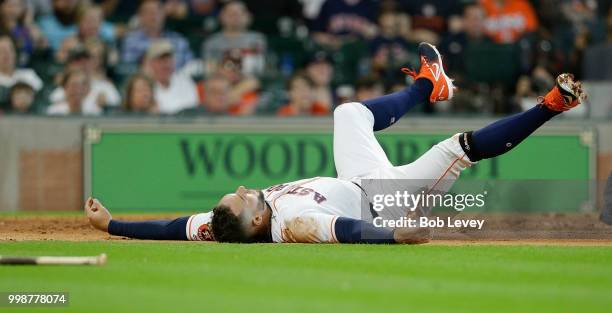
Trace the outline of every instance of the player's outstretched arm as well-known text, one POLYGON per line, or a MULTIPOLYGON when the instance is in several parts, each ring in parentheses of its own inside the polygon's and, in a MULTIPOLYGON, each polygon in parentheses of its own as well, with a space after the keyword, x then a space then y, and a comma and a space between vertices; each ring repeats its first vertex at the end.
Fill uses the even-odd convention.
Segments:
POLYGON ((111 214, 102 204, 99 200, 90 197, 85 204, 85 211, 91 225, 95 228, 102 231, 107 232, 112 235, 123 236, 138 239, 165 240, 188 240, 186 232, 187 222, 190 216, 182 217, 173 220, 143 221, 135 222, 128 222, 113 220, 111 214))

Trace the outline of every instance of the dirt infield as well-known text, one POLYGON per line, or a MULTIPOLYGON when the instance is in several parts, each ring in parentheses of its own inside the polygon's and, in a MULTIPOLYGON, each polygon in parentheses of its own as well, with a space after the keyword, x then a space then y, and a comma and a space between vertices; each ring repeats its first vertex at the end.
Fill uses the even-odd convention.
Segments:
MULTIPOLYGON (((485 224, 481 230, 465 228, 440 228, 434 230, 432 243, 445 245, 466 244, 543 244, 598 245, 612 245, 612 227, 600 222, 597 215, 593 214, 506 214, 502 215, 461 216, 462 219, 471 218, 485 219, 485 224)), ((49 240, 83 241, 100 240, 130 240, 126 238, 108 235, 92 228, 85 217, 73 216, 0 216, 0 241, 49 240)), ((178 216, 170 214, 158 215, 116 215, 115 218, 123 220, 172 219, 178 216)))
MULTIPOLYGON (((89 241, 92 240, 120 240, 125 238, 114 236, 95 230, 89 223, 85 216, 18 216, 4 217, 0 216, 0 241, 43 240, 89 241)), ((156 219, 171 219, 178 216, 169 214, 163 215, 113 215, 117 219, 134 221, 156 219)))

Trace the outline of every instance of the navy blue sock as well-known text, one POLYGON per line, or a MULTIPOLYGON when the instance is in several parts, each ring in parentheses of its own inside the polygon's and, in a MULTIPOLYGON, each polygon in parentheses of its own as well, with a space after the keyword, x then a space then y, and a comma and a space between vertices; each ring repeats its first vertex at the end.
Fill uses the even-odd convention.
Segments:
POLYGON ((520 143, 548 120, 560 113, 549 109, 542 105, 537 105, 530 110, 507 117, 493 123, 479 130, 461 134, 459 140, 462 147, 471 161, 477 161, 498 156, 509 151, 520 143))
POLYGON ((147 221, 135 222, 128 222, 113 220, 110 221, 108 228, 109 234, 139 239, 166 240, 188 240, 186 233, 186 228, 189 215, 172 220, 147 221))
POLYGON ((392 125, 398 120, 409 110, 416 105, 422 102, 427 101, 433 89, 433 84, 427 79, 422 78, 415 81, 413 85, 401 91, 387 95, 363 101, 363 103, 373 114, 375 120, 373 129, 376 131, 384 129, 392 125))
POLYGON ((360 220, 344 217, 340 217, 336 219, 334 227, 335 233, 334 233, 339 242, 344 243, 363 243, 374 244, 395 243, 394 234, 392 229, 384 228, 378 228, 370 223, 360 220))

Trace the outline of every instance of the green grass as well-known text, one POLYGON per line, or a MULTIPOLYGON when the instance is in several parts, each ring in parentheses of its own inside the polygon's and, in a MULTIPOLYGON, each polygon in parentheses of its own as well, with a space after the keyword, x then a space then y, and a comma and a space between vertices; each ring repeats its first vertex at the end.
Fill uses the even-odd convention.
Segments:
MULTIPOLYGON (((441 246, 432 245, 410 246, 322 245, 248 245, 130 242, 0 242, 0 255, 95 255, 105 251, 110 258, 105 267, 60 267, 0 266, 0 291, 70 291, 70 307, 61 309, 42 308, 12 309, 13 312, 241 312, 435 312, 609 312, 612 305, 612 247, 540 246, 441 246)), ((3 313, 12 311, 0 308, 3 313)))

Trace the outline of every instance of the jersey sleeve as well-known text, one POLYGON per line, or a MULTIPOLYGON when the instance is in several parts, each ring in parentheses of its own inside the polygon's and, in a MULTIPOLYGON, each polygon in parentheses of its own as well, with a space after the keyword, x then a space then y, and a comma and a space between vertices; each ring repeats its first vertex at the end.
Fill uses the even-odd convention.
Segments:
POLYGON ((210 226, 212 218, 212 212, 202 213, 190 216, 187 222, 186 231, 187 236, 188 240, 195 241, 214 241, 214 238, 212 234, 212 230, 210 226))
POLYGON ((338 216, 328 214, 310 213, 288 219, 284 221, 284 227, 281 228, 281 238, 280 242, 293 243, 337 243, 338 241, 335 235, 335 222, 338 216))

